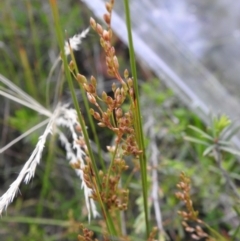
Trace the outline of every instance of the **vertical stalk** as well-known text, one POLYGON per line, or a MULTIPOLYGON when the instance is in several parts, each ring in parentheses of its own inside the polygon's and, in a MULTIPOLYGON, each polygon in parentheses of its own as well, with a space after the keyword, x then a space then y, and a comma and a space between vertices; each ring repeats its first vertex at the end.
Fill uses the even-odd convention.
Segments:
POLYGON ((49 0, 52 11, 55 27, 56 32, 61 52, 62 56, 61 55, 62 59, 66 77, 70 90, 74 105, 75 109, 76 109, 79 121, 81 125, 86 145, 87 145, 88 152, 94 172, 95 176, 93 178, 94 184, 98 198, 98 200, 103 211, 109 233, 113 237, 117 236, 117 232, 114 225, 113 220, 108 210, 102 201, 100 194, 101 189, 100 178, 98 174, 98 170, 94 156, 91 148, 87 131, 85 125, 84 121, 78 102, 74 88, 72 78, 69 70, 68 65, 67 59, 64 53, 64 39, 62 35, 62 31, 60 26, 59 23, 59 16, 57 6, 57 0, 49 0))
POLYGON ((128 0, 124 0, 125 11, 126 19, 126 23, 128 35, 129 50, 130 58, 131 69, 133 77, 134 89, 135 93, 135 97, 133 109, 134 115, 134 124, 136 132, 136 138, 138 143, 139 149, 143 151, 140 157, 141 176, 142 182, 142 187, 144 204, 145 220, 146 227, 147 237, 149 237, 150 232, 148 216, 148 204, 147 175, 147 164, 145 152, 144 139, 142 124, 141 113, 139 103, 138 82, 137 75, 135 58, 131 27, 131 19, 130 15, 129 2, 128 0))

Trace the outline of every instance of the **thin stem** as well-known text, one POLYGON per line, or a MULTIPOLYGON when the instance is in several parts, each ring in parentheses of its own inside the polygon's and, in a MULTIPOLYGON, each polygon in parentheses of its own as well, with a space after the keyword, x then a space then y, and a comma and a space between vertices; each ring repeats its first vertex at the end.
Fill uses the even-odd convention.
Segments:
POLYGON ((7 150, 9 148, 13 145, 19 141, 32 133, 38 129, 45 125, 49 122, 49 119, 46 119, 35 126, 31 128, 27 131, 22 134, 16 138, 0 149, 0 154, 7 150))
POLYGON ((78 102, 74 88, 72 78, 69 70, 68 65, 67 59, 64 53, 64 42, 61 28, 59 24, 59 16, 57 6, 57 0, 49 0, 51 6, 56 32, 59 44, 62 55, 62 59, 66 77, 70 90, 74 105, 75 109, 76 109, 79 121, 81 126, 88 152, 91 162, 95 176, 93 178, 95 182, 96 180, 96 190, 99 202, 103 211, 106 215, 105 215, 107 226, 109 232, 111 236, 116 236, 117 234, 113 221, 108 211, 102 201, 100 193, 101 189, 100 178, 98 172, 98 170, 90 144, 88 135, 84 121, 78 102))
POLYGON ((143 197, 144 203, 145 221, 147 236, 148 237, 149 237, 150 231, 150 227, 148 217, 148 202, 147 193, 148 195, 147 186, 147 163, 146 159, 143 132, 141 114, 139 103, 138 83, 136 67, 136 63, 135 59, 133 41, 132 37, 131 24, 130 11, 129 6, 129 2, 128 0, 124 0, 125 12, 126 18, 126 22, 128 34, 129 51, 130 57, 131 71, 132 71, 134 87, 135 94, 134 107, 133 105, 134 117, 134 124, 136 132, 136 137, 138 144, 140 150, 142 150, 142 154, 140 154, 140 161, 141 173, 143 197))
MULTIPOLYGON (((93 120, 93 118, 89 111, 87 111, 87 115, 89 120, 90 126, 92 130, 94 138, 94 140, 97 145, 98 155, 103 171, 105 171, 106 168, 105 167, 101 153, 101 149, 99 139, 98 140, 96 129, 93 120)), ((83 100, 86 110, 88 110, 90 109, 88 100, 87 99, 86 94, 82 86, 82 85, 79 84, 83 100)), ((76 73, 80 73, 79 72, 77 65, 76 60, 72 51, 70 44, 69 45, 72 61, 73 59, 76 73)), ((75 74, 74 76, 76 76, 75 74)))

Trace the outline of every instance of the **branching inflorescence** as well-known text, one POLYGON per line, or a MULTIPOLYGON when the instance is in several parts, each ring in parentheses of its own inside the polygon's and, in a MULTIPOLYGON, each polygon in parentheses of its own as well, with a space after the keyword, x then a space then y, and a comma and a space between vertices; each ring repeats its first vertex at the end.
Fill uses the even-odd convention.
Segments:
MULTIPOLYGON (((124 78, 122 78, 119 72, 119 66, 117 57, 115 54, 115 49, 111 43, 112 38, 111 19, 113 5, 113 1, 111 1, 106 3, 107 13, 104 15, 104 19, 108 27, 107 31, 91 17, 90 24, 94 31, 96 31, 100 38, 100 43, 105 52, 107 69, 108 74, 116 79, 121 85, 115 83, 112 85, 113 97, 107 94, 104 90, 100 97, 97 92, 97 80, 92 75, 89 82, 86 77, 77 72, 74 72, 74 62, 69 63, 69 67, 76 79, 79 83, 86 93, 89 101, 94 107, 89 110, 91 115, 97 120, 100 127, 110 129, 116 136, 115 145, 107 147, 109 152, 112 154, 112 160, 107 172, 100 171, 99 174, 101 181, 100 194, 102 203, 103 201, 109 210, 113 209, 126 210, 128 201, 128 190, 119 188, 119 183, 122 172, 128 169, 128 168, 123 157, 126 155, 132 155, 136 157, 142 153, 137 144, 132 109, 134 106, 134 91, 132 78, 130 78, 127 70, 124 71, 124 78), (124 112, 122 106, 128 98, 131 104, 129 110, 124 112)), ((97 201, 99 198, 94 187, 92 186, 93 191, 92 198, 97 201)))

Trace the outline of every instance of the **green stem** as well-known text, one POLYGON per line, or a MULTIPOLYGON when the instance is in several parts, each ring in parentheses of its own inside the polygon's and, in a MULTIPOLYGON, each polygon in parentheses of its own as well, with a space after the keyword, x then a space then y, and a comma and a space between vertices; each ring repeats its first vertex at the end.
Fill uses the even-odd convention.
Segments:
MULTIPOLYGON (((93 134, 95 143, 97 144, 98 150, 98 154, 99 160, 101 164, 103 170, 104 172, 106 168, 105 167, 102 156, 101 151, 100 143, 98 138, 97 135, 96 129, 93 120, 93 118, 89 111, 86 111, 93 134)), ((81 92, 81 93, 86 110, 88 110, 90 109, 88 100, 87 99, 86 94, 81 84, 79 84, 81 92)), ((73 53, 71 49, 71 57, 74 62, 74 66, 75 66, 76 73, 80 73, 79 72, 75 58, 73 53)))
POLYGON ((134 116, 134 124, 136 132, 136 138, 138 143, 139 149, 143 151, 140 157, 141 176, 142 182, 143 196, 144 204, 145 220, 147 235, 149 238, 150 230, 148 216, 148 203, 147 176, 147 163, 146 159, 144 141, 142 124, 141 113, 139 103, 138 83, 136 65, 132 35, 131 28, 131 20, 130 15, 129 2, 128 0, 124 0, 125 11, 126 19, 126 23, 128 35, 129 50, 130 58, 131 69, 133 77, 134 88, 135 94, 135 106, 133 106, 134 116))
POLYGON ((106 214, 105 216, 108 230, 110 235, 113 236, 117 236, 117 232, 114 225, 113 221, 108 210, 103 203, 101 199, 100 193, 101 189, 100 176, 99 178, 98 170, 94 156, 91 148, 89 139, 82 114, 79 107, 77 98, 75 92, 71 75, 69 69, 67 59, 64 53, 64 39, 63 37, 61 28, 59 24, 59 17, 57 5, 57 0, 49 0, 51 5, 52 13, 54 20, 55 28, 60 48, 62 55, 62 59, 66 77, 70 90, 74 105, 75 109, 76 109, 79 121, 82 128, 83 133, 86 145, 87 145, 88 153, 91 160, 91 162, 95 176, 93 178, 96 183, 95 188, 96 186, 96 191, 98 198, 99 201, 104 214, 106 214))

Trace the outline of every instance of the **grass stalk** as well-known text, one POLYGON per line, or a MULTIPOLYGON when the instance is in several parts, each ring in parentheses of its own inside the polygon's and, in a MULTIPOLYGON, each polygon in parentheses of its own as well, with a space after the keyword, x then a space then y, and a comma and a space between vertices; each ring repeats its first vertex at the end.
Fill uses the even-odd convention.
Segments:
POLYGON ((23 47, 19 47, 19 53, 20 57, 24 72, 26 86, 29 94, 30 92, 32 97, 33 95, 34 99, 39 99, 37 98, 38 96, 36 86, 33 79, 33 74, 28 58, 26 51, 23 47))
POLYGON ((131 68, 133 79, 135 95, 134 106, 133 105, 134 117, 134 123, 139 149, 143 151, 140 155, 141 178, 142 182, 142 186, 144 205, 145 218, 146 230, 147 237, 149 236, 150 232, 149 222, 148 217, 148 200, 147 179, 147 164, 145 150, 144 139, 141 114, 139 103, 138 81, 137 76, 136 64, 134 50, 132 35, 131 24, 131 19, 129 6, 129 2, 128 0, 124 0, 125 13, 126 17, 126 23, 128 35, 129 51, 131 68))
MULTIPOLYGON (((87 112, 87 116, 90 124, 90 127, 93 133, 93 137, 95 142, 97 146, 98 155, 101 166, 103 171, 105 171, 106 168, 105 167, 101 152, 100 142, 99 141, 96 130, 93 120, 93 118, 89 111, 85 111, 87 112)), ((79 83, 79 86, 83 100, 86 110, 89 110, 90 108, 89 103, 86 96, 86 93, 81 85, 79 83)), ((72 51, 71 47, 69 45, 71 52, 71 57, 74 62, 74 66, 75 66, 76 73, 80 73, 79 72, 77 65, 76 60, 72 51)))
POLYGON ((62 55, 62 59, 66 77, 70 90, 74 105, 75 109, 76 109, 80 124, 81 124, 82 130, 86 144, 88 149, 88 153, 91 160, 91 162, 95 176, 94 175, 93 180, 95 183, 96 191, 98 198, 98 200, 100 204, 104 214, 104 218, 106 219, 107 227, 110 235, 113 236, 117 236, 117 233, 112 219, 109 212, 108 211, 103 203, 101 199, 100 193, 101 187, 100 182, 100 178, 98 174, 98 170, 93 153, 91 148, 87 131, 85 125, 84 121, 78 102, 75 92, 71 75, 68 66, 67 58, 64 54, 64 39, 63 37, 61 28, 59 24, 59 17, 57 5, 57 1, 55 0, 49 0, 52 11, 52 15, 53 15, 56 33, 62 55))

